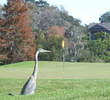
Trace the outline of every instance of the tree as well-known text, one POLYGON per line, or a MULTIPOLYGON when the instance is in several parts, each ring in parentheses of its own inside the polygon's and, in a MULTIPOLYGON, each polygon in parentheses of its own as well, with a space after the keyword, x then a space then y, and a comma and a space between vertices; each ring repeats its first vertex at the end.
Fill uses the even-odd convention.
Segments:
MULTIPOLYGON (((47 35, 46 39, 50 33, 54 35, 55 36, 57 35, 55 34, 60 34, 61 37, 61 33, 66 39, 67 37, 68 43, 67 49, 65 49, 65 54, 66 52, 65 56, 69 56, 65 58, 69 58, 68 61, 72 61, 74 57, 75 58, 77 62, 77 60, 80 50, 83 49, 84 45, 82 41, 82 37, 86 32, 85 33, 86 28, 85 27, 81 25, 81 21, 71 16, 64 10, 60 10, 56 7, 52 6, 40 7, 34 5, 36 4, 28 3, 29 4, 29 8, 32 10, 30 10, 32 17, 33 23, 32 25, 35 36, 38 41, 38 37, 41 35, 42 31, 43 31, 45 35, 47 35)), ((57 48, 57 45, 56 46, 55 48, 57 48)), ((55 42, 57 40, 56 38, 55 42)), ((40 40, 42 40, 41 38, 40 40)), ((57 50, 59 49, 55 49, 57 50)))
POLYGON ((68 61, 78 61, 79 58, 80 60, 80 51, 84 49, 84 43, 82 42, 82 38, 85 34, 86 30, 86 28, 80 25, 77 26, 72 24, 70 28, 67 30, 66 29, 65 36, 68 40, 69 44, 69 46, 67 48, 67 52, 66 50, 67 54, 66 53, 67 57, 66 57, 68 61))
POLYGON ((62 36, 57 34, 57 35, 49 33, 48 35, 45 35, 45 31, 39 31, 39 34, 36 40, 37 46, 39 48, 44 48, 48 50, 48 48, 51 52, 52 51, 49 55, 46 53, 42 55, 41 53, 40 60, 46 60, 44 59, 55 61, 60 61, 61 59, 61 48, 62 50, 61 45, 61 41, 65 38, 63 37, 62 36))
POLYGON ((46 7, 50 5, 46 2, 48 1, 40 0, 35 2, 38 7, 46 7))
POLYGON ((31 2, 35 2, 35 0, 25 0, 26 2, 30 1, 31 2))
POLYGON ((6 4, 4 8, 5 13, 4 15, 5 19, 1 19, 0 22, 0 32, 2 32, 1 37, 0 35, 0 40, 4 42, 0 44, 0 53, 4 54, 6 57, 6 59, 4 59, 4 63, 9 63, 21 61, 28 60, 32 60, 34 57, 35 48, 33 40, 33 36, 31 27, 28 25, 30 25, 30 21, 29 16, 27 10, 28 12, 28 9, 25 3, 21 0, 8 0, 7 6, 6 4))
POLYGON ((99 20, 101 23, 105 22, 109 23, 107 22, 110 22, 110 11, 109 11, 105 13, 99 18, 99 20))
MULTIPOLYGON (((81 21, 69 15, 68 14, 67 12, 63 10, 61 12, 57 7, 51 6, 49 6, 45 8, 38 8, 36 11, 35 8, 32 10, 34 12, 32 17, 33 21, 33 27, 35 32, 36 30, 35 34, 37 37, 38 33, 40 32, 36 31, 39 29, 47 31, 46 33, 48 34, 49 33, 56 35, 59 32, 55 32, 59 30, 61 31, 59 31, 60 33, 58 34, 62 34, 62 31, 61 33, 62 28, 64 31, 63 36, 64 34, 66 39, 67 37, 69 45, 66 47, 69 49, 65 49, 66 55, 69 56, 65 58, 69 58, 68 61, 71 61, 72 58, 73 60, 74 53, 76 55, 78 55, 79 51, 77 50, 81 50, 79 49, 83 48, 83 43, 81 41, 82 35, 85 34, 83 30, 86 28, 81 25, 80 26, 81 21), (54 32, 51 32, 52 31, 54 32), (36 34, 37 32, 37 35, 36 34)), ((74 58, 78 58, 76 57, 74 57, 74 58)))
POLYGON ((4 17, 3 16, 3 12, 2 8, 3 8, 0 4, 0 18, 4 17))
POLYGON ((97 57, 106 62, 110 62, 110 54, 109 56, 110 52, 110 35, 108 33, 102 32, 97 32, 99 33, 95 33, 96 40, 88 40, 87 46, 91 52, 91 54, 92 54, 97 57))

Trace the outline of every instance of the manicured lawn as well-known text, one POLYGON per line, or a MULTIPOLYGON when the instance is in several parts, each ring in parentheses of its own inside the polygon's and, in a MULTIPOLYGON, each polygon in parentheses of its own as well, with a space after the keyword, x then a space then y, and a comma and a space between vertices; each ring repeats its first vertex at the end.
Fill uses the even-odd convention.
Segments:
POLYGON ((33 69, 34 63, 35 62, 21 62, 23 63, 9 64, 11 65, 0 66, 0 100, 110 100, 110 64, 98 63, 67 63, 69 62, 64 63, 64 68, 62 62, 40 62, 39 65, 39 70, 37 84, 37 89, 35 94, 34 95, 24 96, 19 96, 21 95, 15 96, 9 96, 8 93, 19 94, 22 87, 26 80, 31 74, 33 69))

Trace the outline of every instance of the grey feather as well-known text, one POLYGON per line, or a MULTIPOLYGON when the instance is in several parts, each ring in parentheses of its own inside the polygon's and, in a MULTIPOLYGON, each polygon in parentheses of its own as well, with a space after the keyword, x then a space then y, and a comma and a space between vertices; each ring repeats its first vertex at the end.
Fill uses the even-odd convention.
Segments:
POLYGON ((40 48, 39 50, 38 48, 38 52, 37 50, 35 57, 36 61, 35 62, 35 66, 33 72, 31 76, 24 85, 22 89, 20 94, 23 95, 28 95, 36 93, 35 92, 36 86, 36 82, 38 70, 38 56, 40 52, 51 52, 47 50, 45 50, 40 48))
POLYGON ((36 81, 32 75, 24 85, 22 89, 21 94, 22 95, 34 94, 36 87, 36 81))

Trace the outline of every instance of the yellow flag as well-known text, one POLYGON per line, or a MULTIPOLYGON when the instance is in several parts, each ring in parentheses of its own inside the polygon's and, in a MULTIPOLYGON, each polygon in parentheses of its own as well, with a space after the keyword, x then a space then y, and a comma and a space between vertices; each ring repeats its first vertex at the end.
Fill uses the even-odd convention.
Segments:
POLYGON ((66 47, 65 46, 65 43, 63 39, 62 41, 62 48, 66 47))

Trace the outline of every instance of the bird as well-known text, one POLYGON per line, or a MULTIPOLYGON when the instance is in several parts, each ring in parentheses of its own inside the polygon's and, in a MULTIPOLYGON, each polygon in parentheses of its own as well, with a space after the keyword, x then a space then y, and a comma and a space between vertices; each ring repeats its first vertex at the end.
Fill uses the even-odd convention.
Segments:
POLYGON ((51 52, 51 51, 40 48, 39 48, 36 53, 35 56, 35 62, 34 69, 31 76, 30 76, 24 85, 22 89, 20 94, 23 95, 30 95, 35 93, 36 85, 37 76, 38 70, 38 57, 39 53, 47 52, 51 52))

